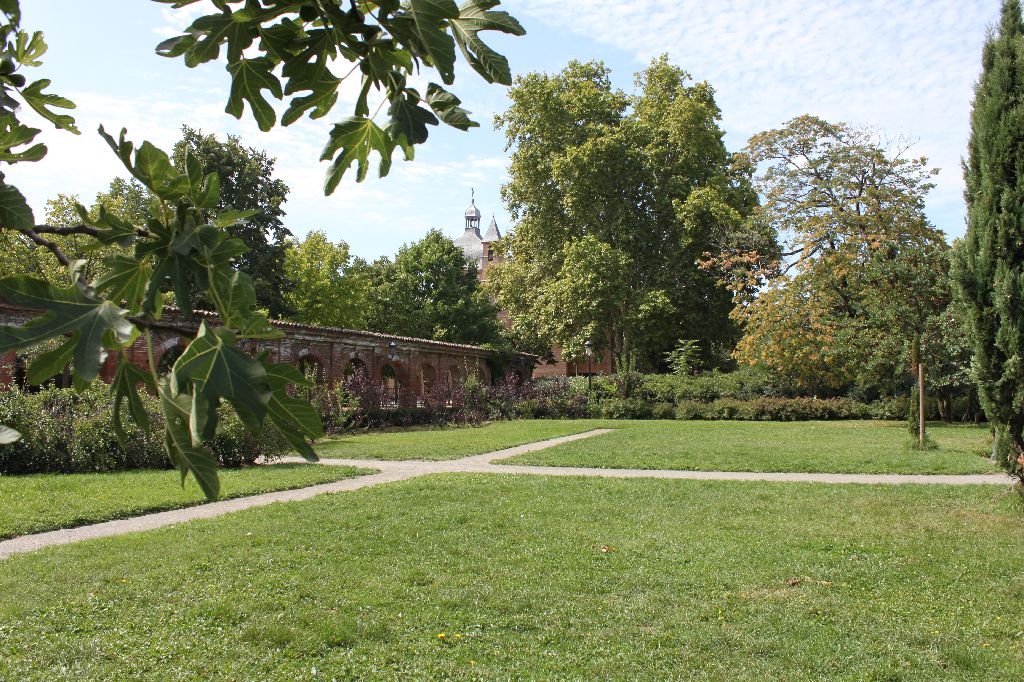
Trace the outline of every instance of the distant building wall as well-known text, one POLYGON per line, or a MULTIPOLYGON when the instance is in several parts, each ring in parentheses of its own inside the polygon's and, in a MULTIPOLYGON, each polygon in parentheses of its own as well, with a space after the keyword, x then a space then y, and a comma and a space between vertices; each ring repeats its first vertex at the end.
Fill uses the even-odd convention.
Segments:
MULTIPOLYGON (((271 340, 242 339, 238 345, 244 350, 255 353, 268 351, 271 362, 286 363, 316 374, 317 382, 333 384, 342 381, 350 368, 364 368, 371 380, 380 381, 384 367, 390 367, 398 384, 415 395, 421 395, 433 381, 463 380, 469 373, 476 373, 484 383, 493 383, 503 377, 494 376, 491 361, 495 355, 491 350, 475 346, 396 336, 364 331, 332 328, 273 320, 273 325, 284 333, 283 338, 271 340), (390 358, 392 341, 396 344, 395 359, 390 358)), ((201 319, 217 320, 214 314, 198 313, 192 320, 170 311, 163 321, 181 330, 154 332, 154 361, 159 368, 169 367, 189 338, 193 337, 201 319)), ((535 356, 517 353, 505 370, 524 381, 531 379, 535 356)), ((35 312, 0 304, 0 324, 21 325, 36 316, 35 312)), ((144 340, 140 339, 125 351, 132 364, 148 370, 149 361, 144 340)), ((0 382, 9 386, 16 378, 18 359, 13 352, 3 357, 0 382)), ((116 370, 118 358, 111 353, 103 364, 100 375, 104 381, 111 382, 116 370)))

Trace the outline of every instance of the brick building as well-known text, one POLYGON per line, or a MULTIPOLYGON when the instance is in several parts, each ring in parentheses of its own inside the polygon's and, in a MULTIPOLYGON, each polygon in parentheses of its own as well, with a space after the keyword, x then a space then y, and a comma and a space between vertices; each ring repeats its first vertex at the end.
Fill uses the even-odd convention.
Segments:
MULTIPOLYGON (((493 365, 494 351, 475 346, 396 336, 364 331, 325 327, 273 320, 273 325, 284 333, 283 338, 271 340, 242 340, 241 347, 253 353, 268 350, 270 361, 292 364, 307 373, 314 373, 318 382, 334 384, 355 370, 363 369, 371 379, 381 381, 390 390, 411 390, 413 395, 423 395, 436 381, 459 382, 470 373, 476 373, 484 383, 492 383, 497 379, 493 365)), ((160 370, 166 371, 179 356, 188 338, 194 337, 201 319, 217 320, 213 313, 197 313, 191 320, 170 310, 162 321, 178 328, 177 332, 163 331, 154 334, 154 361, 160 370)), ((24 359, 13 353, 7 353, 0 367, 0 384, 23 383, 26 369, 24 359)), ((21 325, 36 316, 37 312, 0 304, 0 324, 21 325)), ((514 373, 522 380, 530 379, 535 356, 517 353, 502 371, 514 373)), ((145 369, 149 367, 145 342, 141 339, 126 351, 131 362, 145 369)), ((109 354, 101 369, 101 378, 108 382, 114 377, 117 357, 109 354)))

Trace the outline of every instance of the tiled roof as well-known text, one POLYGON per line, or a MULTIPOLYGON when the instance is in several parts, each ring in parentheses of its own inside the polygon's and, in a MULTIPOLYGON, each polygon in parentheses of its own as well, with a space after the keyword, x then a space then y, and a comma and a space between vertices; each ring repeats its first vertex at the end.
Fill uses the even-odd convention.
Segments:
MULTIPOLYGON (((491 349, 479 346, 401 336, 376 332, 314 325, 281 320, 270 320, 273 326, 284 329, 291 329, 358 337, 389 342, 393 341, 397 343, 413 343, 423 346, 470 351, 487 354, 493 352, 491 349)), ((218 320, 218 315, 212 311, 198 310, 193 313, 194 317, 212 320, 218 320)), ((184 330, 193 328, 196 324, 190 324, 191 320, 179 319, 163 321, 180 326, 184 330)), ((24 311, 28 312, 28 309, 0 302, 0 309, 24 311)), ((167 306, 164 311, 180 314, 180 310, 174 307, 167 306)), ((516 353, 518 357, 529 358, 534 356, 524 353, 516 353)))

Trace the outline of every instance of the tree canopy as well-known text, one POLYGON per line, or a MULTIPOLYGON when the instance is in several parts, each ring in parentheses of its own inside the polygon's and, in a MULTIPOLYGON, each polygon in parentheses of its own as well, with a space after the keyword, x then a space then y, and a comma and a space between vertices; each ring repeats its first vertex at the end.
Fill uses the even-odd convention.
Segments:
POLYGON ((785 251, 775 263, 745 259, 768 283, 756 298, 740 297, 733 314, 746 330, 735 351, 741 362, 764 364, 809 388, 834 389, 860 381, 883 382, 909 367, 909 345, 922 337, 929 317, 942 311, 948 303, 948 248, 942 232, 931 225, 924 212, 924 197, 933 186, 926 158, 905 158, 906 148, 886 149, 871 132, 802 115, 781 128, 759 134, 750 139, 746 152, 752 163, 764 168, 755 183, 765 202, 758 210, 759 219, 780 235, 785 251))
POLYGON ((517 224, 503 243, 506 259, 489 273, 489 285, 498 303, 511 316, 513 332, 520 342, 533 347, 558 344, 567 358, 582 358, 586 340, 599 352, 610 352, 617 368, 658 368, 679 338, 699 339, 705 358, 733 345, 738 330, 728 317, 733 297, 714 275, 697 265, 703 255, 739 240, 753 240, 772 251, 771 235, 748 221, 757 203, 748 168, 725 149, 713 88, 707 82, 694 82, 689 74, 660 57, 636 77, 637 94, 629 95, 611 87, 610 72, 603 64, 572 62, 558 74, 532 73, 517 79, 510 93, 511 107, 496 118, 512 153, 509 181, 502 194, 517 224))
POLYGON ((285 296, 285 302, 292 312, 291 317, 297 321, 319 325, 347 328, 360 328, 365 326, 365 306, 367 295, 367 280, 364 274, 352 268, 353 260, 347 243, 341 241, 336 244, 331 243, 324 232, 319 230, 308 233, 302 241, 290 240, 285 245, 284 272, 289 288, 285 296))
POLYGON ((393 334, 451 342, 473 344, 498 343, 501 337, 496 310, 480 287, 476 268, 453 242, 438 230, 431 230, 423 239, 401 246, 393 261, 385 258, 353 267, 351 275, 364 278, 366 283, 365 321, 369 330, 393 334))
POLYGON ((218 141, 214 135, 207 135, 184 124, 181 139, 174 146, 173 161, 180 166, 188 155, 198 161, 203 174, 215 173, 220 179, 220 197, 217 211, 236 210, 253 212, 248 218, 227 229, 230 235, 241 240, 248 250, 239 256, 238 266, 253 278, 258 304, 267 309, 273 317, 283 317, 288 313, 284 296, 287 284, 284 274, 285 248, 284 240, 292 234, 283 224, 282 219, 285 214, 282 207, 290 190, 282 180, 273 177, 275 160, 259 149, 244 146, 238 137, 229 135, 225 141, 218 141))

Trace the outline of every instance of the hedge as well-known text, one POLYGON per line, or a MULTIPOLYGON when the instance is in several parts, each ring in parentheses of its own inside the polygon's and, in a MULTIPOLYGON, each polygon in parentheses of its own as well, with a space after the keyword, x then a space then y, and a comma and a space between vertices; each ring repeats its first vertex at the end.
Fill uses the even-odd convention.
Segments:
MULTIPOLYGON (((170 464, 162 444, 162 416, 155 397, 143 395, 152 428, 149 434, 126 422, 127 439, 124 444, 119 443, 113 430, 112 407, 107 387, 96 384, 81 391, 52 387, 29 393, 13 390, 0 391, 0 423, 18 430, 23 437, 12 444, 0 445, 0 474, 71 473, 110 471, 138 468, 169 468, 170 464)), ((289 450, 280 433, 269 431, 254 435, 230 412, 223 415, 217 434, 210 446, 222 466, 237 466, 254 463, 260 457, 278 457, 289 450)))

